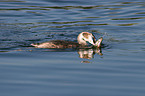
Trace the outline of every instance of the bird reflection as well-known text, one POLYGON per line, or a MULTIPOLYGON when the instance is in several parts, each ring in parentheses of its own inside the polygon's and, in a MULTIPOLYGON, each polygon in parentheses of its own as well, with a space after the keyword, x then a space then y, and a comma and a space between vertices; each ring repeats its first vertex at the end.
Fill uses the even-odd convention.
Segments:
POLYGON ((102 56, 103 55, 101 49, 102 48, 90 48, 88 49, 79 49, 78 52, 80 58, 89 59, 95 58, 94 57, 94 56, 96 53, 102 56))

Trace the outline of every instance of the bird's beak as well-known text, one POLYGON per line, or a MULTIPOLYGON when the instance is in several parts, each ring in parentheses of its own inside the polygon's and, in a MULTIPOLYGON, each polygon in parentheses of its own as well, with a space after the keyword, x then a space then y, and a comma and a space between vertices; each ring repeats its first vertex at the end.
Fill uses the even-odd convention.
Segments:
POLYGON ((99 38, 96 42, 94 46, 99 47, 101 47, 101 45, 103 38, 101 38, 103 37, 99 38))

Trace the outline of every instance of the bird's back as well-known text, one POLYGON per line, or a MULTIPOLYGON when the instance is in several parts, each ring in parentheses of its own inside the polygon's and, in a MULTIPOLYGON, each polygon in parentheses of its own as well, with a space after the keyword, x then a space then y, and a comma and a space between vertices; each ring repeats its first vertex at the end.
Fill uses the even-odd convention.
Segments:
POLYGON ((38 44, 31 44, 31 45, 36 47, 37 48, 76 48, 80 46, 77 42, 70 41, 60 40, 52 40, 50 41, 38 44))

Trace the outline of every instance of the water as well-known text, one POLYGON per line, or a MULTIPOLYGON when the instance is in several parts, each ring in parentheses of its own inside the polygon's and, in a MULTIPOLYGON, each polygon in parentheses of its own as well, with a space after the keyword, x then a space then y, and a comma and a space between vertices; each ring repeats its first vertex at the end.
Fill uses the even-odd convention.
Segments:
POLYGON ((144 28, 145 20, 145 4, 144 0, 130 0, 126 1, 122 0, 84 0, 1 0, 0 3, 0 70, 0 95, 3 96, 72 96, 145 96, 145 53, 144 55, 145 49, 145 26, 144 28), (31 43, 43 42, 56 39, 75 41, 78 34, 83 31, 88 31, 93 33, 98 38, 102 36, 104 37, 103 42, 106 46, 100 50, 63 50, 41 49, 37 49, 30 46, 31 43))

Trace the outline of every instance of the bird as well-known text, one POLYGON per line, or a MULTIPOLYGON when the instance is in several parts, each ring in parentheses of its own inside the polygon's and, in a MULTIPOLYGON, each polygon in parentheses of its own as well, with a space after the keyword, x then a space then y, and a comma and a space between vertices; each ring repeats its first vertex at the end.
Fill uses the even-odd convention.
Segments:
POLYGON ((69 41, 63 40, 51 40, 46 42, 34 44, 31 44, 31 46, 34 46, 36 48, 54 48, 58 49, 73 48, 85 48, 89 46, 90 45, 94 46, 99 48, 101 45, 101 43, 103 39, 102 37, 96 41, 96 39, 94 35, 92 33, 88 32, 82 32, 78 35, 77 40, 78 42, 69 41))

